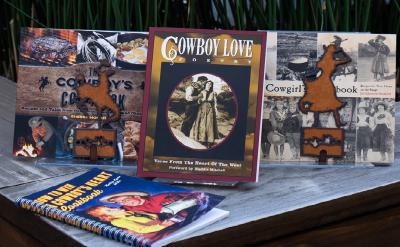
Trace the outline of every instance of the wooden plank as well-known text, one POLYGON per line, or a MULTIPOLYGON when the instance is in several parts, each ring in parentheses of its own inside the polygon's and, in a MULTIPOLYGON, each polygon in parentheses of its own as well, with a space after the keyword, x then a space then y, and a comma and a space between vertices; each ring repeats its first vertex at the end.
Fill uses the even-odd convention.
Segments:
POLYGON ((81 167, 67 166, 39 166, 35 165, 31 159, 17 159, 10 154, 0 154, 0 188, 32 182, 57 176, 73 173, 84 170, 88 170, 81 167))
MULTIPOLYGON (((314 168, 308 169, 292 167, 270 167, 261 169, 260 176, 260 182, 256 184, 241 184, 235 188, 202 187, 196 188, 228 197, 218 207, 231 211, 230 217, 199 231, 194 235, 203 236, 199 239, 208 239, 203 243, 208 243, 222 239, 216 236, 228 236, 234 243, 238 244, 238 238, 243 239, 243 235, 248 236, 246 240, 251 241, 255 240, 260 241, 270 239, 301 230, 326 224, 359 214, 396 204, 400 204, 400 168, 398 164, 387 168, 382 167, 358 168, 351 167, 329 168, 314 168)), ((0 205, 4 205, 4 201, 14 201, 17 197, 29 194, 70 179, 79 174, 75 174, 43 180, 39 182, 10 187, 0 190, 3 197, 0 205)), ((86 234, 81 230, 47 219, 41 219, 59 231, 72 238, 84 245, 93 246, 105 240, 93 234, 86 234)), ((20 221, 20 214, 10 215, 11 206, 4 217, 12 221, 20 221)), ((202 241, 197 238, 182 242, 199 245, 202 241)))
POLYGON ((31 237, 31 236, 20 230, 18 228, 1 218, 0 219, 0 247, 7 247, 11 246, 18 247, 46 247, 41 242, 31 237))
POLYGON ((395 207, 369 214, 339 223, 290 236, 286 236, 271 242, 260 243, 260 246, 325 246, 328 239, 330 246, 399 246, 400 222, 400 207, 395 207))
MULTIPOLYGON (((336 199, 334 200, 286 212, 237 226, 224 229, 199 236, 196 236, 176 243, 175 246, 212 246, 217 245, 240 246, 244 243, 249 244, 259 244, 279 237, 283 238, 288 235, 302 231, 323 226, 327 224, 330 224, 369 212, 384 208, 388 205, 399 205, 400 200, 396 199, 400 196, 400 182, 392 185, 379 188, 370 191, 336 199), (385 200, 386 197, 397 198, 394 200, 385 200)), ((283 245, 287 247, 293 245, 283 245)))

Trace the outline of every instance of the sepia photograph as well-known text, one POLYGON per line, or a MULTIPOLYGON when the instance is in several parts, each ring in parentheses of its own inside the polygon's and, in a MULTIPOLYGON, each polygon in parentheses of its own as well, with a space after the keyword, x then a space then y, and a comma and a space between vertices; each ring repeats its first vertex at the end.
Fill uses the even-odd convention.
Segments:
POLYGON ((358 51, 359 57, 358 62, 359 66, 358 81, 368 82, 385 81, 391 81, 395 82, 396 76, 396 35, 376 35, 370 34, 372 35, 359 35, 358 51))
POLYGON ((388 163, 393 162, 394 156, 394 138, 395 122, 394 124, 395 112, 394 105, 395 101, 392 99, 368 98, 361 98, 358 100, 357 111, 357 138, 356 142, 357 156, 357 162, 365 162, 388 163))
POLYGON ((182 144, 190 149, 199 150, 207 150, 212 148, 223 142, 230 134, 235 124, 237 116, 237 100, 235 95, 228 83, 222 78, 212 74, 204 73, 199 73, 183 79, 174 90, 168 102, 168 124, 173 136, 182 144))
POLYGON ((277 37, 277 65, 276 80, 282 80, 299 81, 305 78, 314 77, 317 73, 315 68, 317 60, 317 32, 278 32, 277 37))
POLYGON ((336 46, 336 50, 335 53, 336 59, 341 60, 348 58, 352 59, 348 63, 342 64, 337 66, 335 71, 331 77, 333 82, 353 82, 357 81, 357 71, 358 49, 358 45, 357 38, 360 36, 356 34, 344 33, 318 33, 318 57, 321 57, 324 53, 324 46, 326 47, 332 44, 336 46))

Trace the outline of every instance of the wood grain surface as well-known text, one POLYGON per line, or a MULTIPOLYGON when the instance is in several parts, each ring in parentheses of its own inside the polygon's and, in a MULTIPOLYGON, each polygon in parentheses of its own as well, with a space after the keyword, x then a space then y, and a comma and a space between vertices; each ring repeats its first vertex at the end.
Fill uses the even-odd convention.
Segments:
MULTIPOLYGON (((399 153, 399 138, 396 138, 395 164, 389 167, 360 166, 334 166, 318 167, 306 165, 295 167, 282 164, 274 166, 261 164, 259 182, 255 184, 243 183, 233 188, 227 187, 187 186, 227 197, 218 207, 230 211, 230 216, 197 232, 186 239, 173 244, 177 246, 213 246, 217 244, 224 246, 241 246, 245 244, 263 244, 269 242, 284 246, 299 243, 294 238, 307 239, 306 231, 315 231, 321 227, 326 227, 317 232, 323 239, 325 233, 340 228, 340 222, 390 207, 400 206, 400 176, 399 153), (286 243, 285 236, 290 236, 286 243)), ((31 213, 18 208, 13 204, 16 198, 30 194, 62 182, 82 174, 86 169, 81 167, 67 166, 37 166, 32 161, 15 159, 10 156, 13 133, 14 111, 13 98, 15 96, 15 84, 0 78, 0 111, 3 113, 0 118, 0 146, 1 150, 0 167, 0 217, 3 221, 10 222, 17 228, 34 239, 49 246, 125 246, 119 243, 76 228, 31 213)), ((136 173, 135 169, 121 169, 115 168, 111 171, 132 175, 136 173)), ((398 134, 400 119, 396 112, 396 134, 398 134)), ((358 224, 355 220, 354 227, 358 224)))

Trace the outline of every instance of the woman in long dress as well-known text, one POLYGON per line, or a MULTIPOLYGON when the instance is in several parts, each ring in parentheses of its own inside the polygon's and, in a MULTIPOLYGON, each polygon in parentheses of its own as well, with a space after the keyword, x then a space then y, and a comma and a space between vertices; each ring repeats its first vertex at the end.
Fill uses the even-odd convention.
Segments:
POLYGON ((218 139, 218 131, 216 115, 217 113, 216 104, 217 106, 216 98, 216 94, 213 89, 213 81, 207 81, 204 90, 200 94, 201 96, 198 101, 200 105, 198 110, 197 117, 193 125, 191 132, 191 138, 199 142, 203 145, 208 148, 212 147, 215 143, 216 139, 218 139))
POLYGON ((383 36, 379 35, 374 39, 368 41, 369 45, 373 47, 375 49, 375 53, 376 53, 372 63, 371 70, 371 71, 374 75, 374 79, 378 81, 384 79, 384 74, 389 72, 387 57, 389 55, 390 51, 389 47, 385 44, 383 42, 386 38, 383 36))

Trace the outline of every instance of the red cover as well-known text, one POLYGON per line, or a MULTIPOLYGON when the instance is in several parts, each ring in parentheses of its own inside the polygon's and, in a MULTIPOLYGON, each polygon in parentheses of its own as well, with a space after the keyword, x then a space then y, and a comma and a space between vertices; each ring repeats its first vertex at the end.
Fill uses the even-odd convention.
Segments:
POLYGON ((137 174, 142 177, 152 177, 194 180, 242 182, 253 182, 257 180, 258 172, 258 152, 262 107, 266 32, 166 28, 150 28, 148 57, 147 62, 140 146, 137 174))

